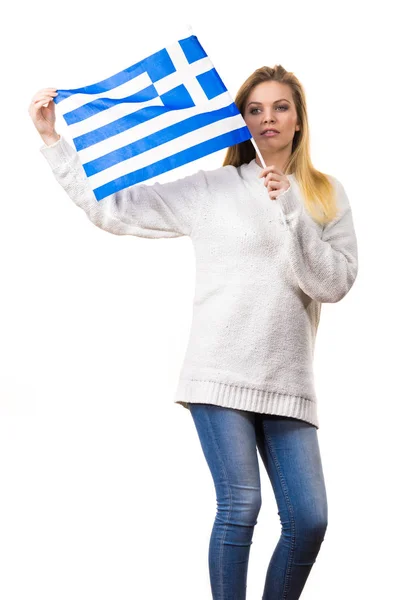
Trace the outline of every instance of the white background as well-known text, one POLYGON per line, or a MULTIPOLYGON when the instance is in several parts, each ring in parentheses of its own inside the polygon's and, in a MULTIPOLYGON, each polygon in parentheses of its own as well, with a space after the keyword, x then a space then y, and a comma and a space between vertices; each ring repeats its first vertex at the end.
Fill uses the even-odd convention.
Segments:
MULTIPOLYGON (((211 599, 207 558, 209 539, 216 509, 215 491, 190 413, 172 400, 189 333, 195 277, 193 248, 189 237, 154 240, 109 234, 95 227, 58 185, 38 148, 43 144, 27 112, 33 94, 42 87, 72 88, 100 81, 164 46, 181 26, 190 24, 233 97, 244 79, 259 66, 280 64, 295 73, 305 87, 311 133, 311 151, 313 166, 340 179, 352 205, 359 250, 359 276, 350 293, 340 303, 323 305, 316 347, 315 372, 320 422, 318 433, 328 495, 330 525, 302 595, 303 600, 341 600, 395 598, 398 591, 398 488, 399 350, 398 283, 400 198, 397 175, 399 156, 398 35, 393 3, 333 2, 232 3, 203 0, 195 9, 183 2, 107 3, 71 0, 63 6, 52 3, 19 3, 8 9, 3 20, 1 116, 2 152, 0 338, 0 589, 1 600, 211 599)), ((260 459, 263 503, 253 538, 248 573, 248 600, 261 599, 267 565, 280 535, 280 525, 271 485, 260 459)), ((186 166, 186 173, 221 166, 225 150, 186 166)), ((61 118, 56 129, 68 137, 61 118)))

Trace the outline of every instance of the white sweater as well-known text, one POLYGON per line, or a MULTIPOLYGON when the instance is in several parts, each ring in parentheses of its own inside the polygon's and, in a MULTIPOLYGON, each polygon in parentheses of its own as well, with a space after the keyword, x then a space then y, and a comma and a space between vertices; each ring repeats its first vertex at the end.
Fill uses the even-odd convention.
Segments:
POLYGON ((137 184, 98 201, 90 187, 76 150, 62 137, 51 146, 43 145, 40 149, 50 165, 56 179, 76 205, 83 209, 93 224, 113 234, 152 238, 190 236, 194 247, 196 262, 196 282, 191 330, 174 400, 186 408, 190 402, 212 404, 244 410, 293 417, 319 426, 313 369, 314 347, 322 302, 338 302, 347 294, 356 279, 358 268, 357 243, 350 204, 342 184, 333 176, 340 212, 336 218, 324 227, 315 222, 305 210, 300 189, 294 175, 289 175, 290 188, 271 201, 263 180, 257 177, 261 169, 254 160, 239 167, 227 166, 208 171, 200 170, 193 174, 168 183, 137 184))

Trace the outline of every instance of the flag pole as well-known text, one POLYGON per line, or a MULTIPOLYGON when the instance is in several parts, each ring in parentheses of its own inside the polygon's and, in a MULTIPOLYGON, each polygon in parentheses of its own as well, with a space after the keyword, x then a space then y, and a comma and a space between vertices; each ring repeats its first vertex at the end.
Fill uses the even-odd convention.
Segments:
POLYGON ((262 164, 265 169, 266 167, 266 166, 265 162, 257 145, 253 137, 251 137, 251 141, 262 164))
MULTIPOLYGON (((267 168, 264 160, 256 143, 253 138, 254 137, 250 137, 251 141, 252 142, 257 154, 259 157, 261 162, 265 169, 266 168, 267 168)), ((286 218, 282 210, 282 207, 280 207, 280 211, 282 216, 282 221, 284 224, 285 229, 288 229, 288 225, 287 225, 285 220, 286 218)))

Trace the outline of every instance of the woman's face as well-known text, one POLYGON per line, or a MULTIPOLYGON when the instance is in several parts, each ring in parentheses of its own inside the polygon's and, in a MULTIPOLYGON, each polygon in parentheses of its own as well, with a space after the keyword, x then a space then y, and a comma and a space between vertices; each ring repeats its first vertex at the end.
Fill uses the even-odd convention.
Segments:
POLYGON ((274 81, 267 81, 259 84, 252 89, 245 104, 244 119, 258 147, 262 151, 274 153, 283 149, 290 145, 290 152, 295 131, 301 129, 297 123, 297 117, 296 110, 290 86, 274 81), (270 138, 261 132, 268 128, 276 129, 279 133, 270 138))

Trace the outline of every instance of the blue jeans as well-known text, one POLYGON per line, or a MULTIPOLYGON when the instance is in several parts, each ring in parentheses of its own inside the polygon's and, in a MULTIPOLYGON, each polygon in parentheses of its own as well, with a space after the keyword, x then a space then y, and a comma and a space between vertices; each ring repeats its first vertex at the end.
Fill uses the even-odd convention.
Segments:
POLYGON ((327 528, 327 500, 316 427, 306 422, 293 418, 233 409, 210 404, 188 403, 195 424, 203 452, 213 478, 217 499, 217 511, 210 539, 208 561, 212 596, 213 600, 245 600, 246 595, 248 563, 253 534, 261 504, 260 477, 257 448, 271 482, 277 505, 281 526, 281 535, 268 566, 262 600, 298 600, 317 556, 327 528))

